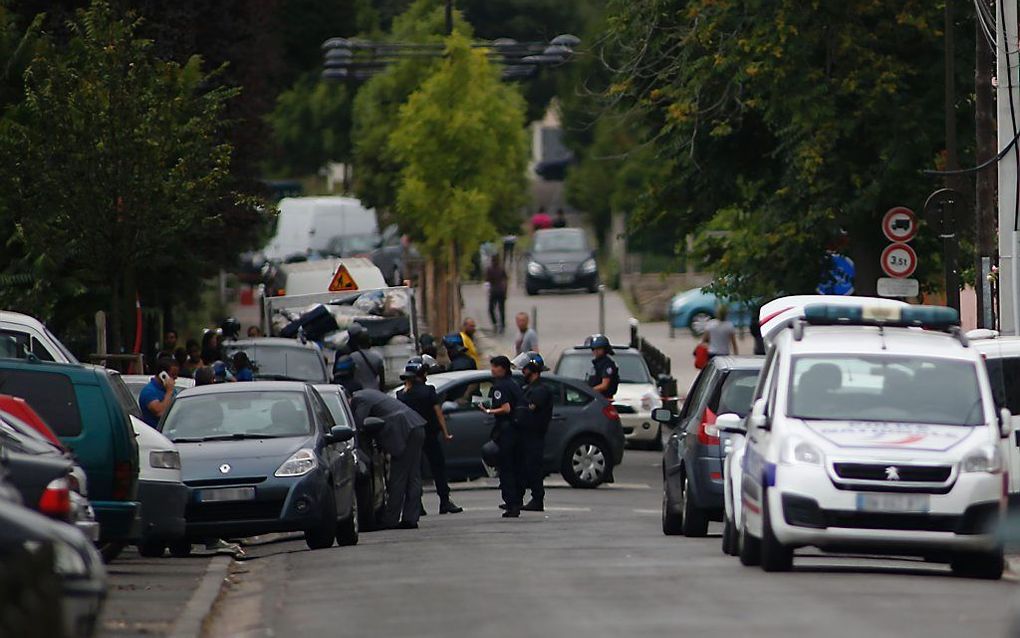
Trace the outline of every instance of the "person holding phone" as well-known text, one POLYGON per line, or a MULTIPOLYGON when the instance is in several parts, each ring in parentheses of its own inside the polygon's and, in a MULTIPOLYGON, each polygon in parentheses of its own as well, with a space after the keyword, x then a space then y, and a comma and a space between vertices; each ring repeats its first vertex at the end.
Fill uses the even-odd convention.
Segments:
POLYGON ((176 360, 165 356, 156 361, 156 374, 142 390, 139 397, 139 405, 144 422, 155 429, 161 417, 169 407, 174 395, 175 382, 179 372, 176 360))

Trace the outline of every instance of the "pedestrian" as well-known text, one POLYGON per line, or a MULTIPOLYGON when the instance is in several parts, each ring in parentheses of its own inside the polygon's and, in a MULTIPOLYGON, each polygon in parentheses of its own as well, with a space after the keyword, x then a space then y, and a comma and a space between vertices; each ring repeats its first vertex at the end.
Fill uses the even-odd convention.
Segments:
POLYGON ((503 256, 504 266, 511 265, 513 264, 514 258, 515 248, 517 240, 517 236, 514 234, 508 234, 503 236, 503 256))
POLYGON ((352 394, 351 403, 358 429, 364 431, 368 417, 383 419, 380 429, 370 434, 390 456, 389 476, 387 483, 387 500, 381 526, 386 528, 417 529, 421 511, 422 480, 421 475, 421 456, 425 433, 425 420, 399 400, 375 389, 361 389, 352 394))
POLYGON ((357 323, 352 323, 348 330, 348 344, 351 350, 351 357, 355 364, 354 377, 364 389, 371 388, 381 390, 385 390, 385 361, 381 354, 373 350, 369 333, 364 327, 357 323))
POLYGON ((530 221, 533 231, 535 231, 552 228, 553 224, 553 220, 546 212, 544 206, 541 206, 538 211, 532 216, 530 221))
POLYGON ((434 387, 426 384, 427 374, 430 366, 422 356, 410 358, 405 367, 404 373, 400 377, 404 384, 403 389, 397 392, 396 398, 412 409, 426 421, 423 454, 429 465, 440 504, 439 514, 460 513, 464 510, 450 500, 450 487, 447 479, 445 459, 440 434, 443 441, 453 440, 453 436, 449 433, 438 395, 434 387))
POLYGON ((475 361, 468 353, 461 333, 452 333, 444 337, 443 343, 450 361, 448 371, 453 371, 476 370, 477 366, 475 361))
POLYGON ((178 338, 177 330, 169 329, 164 332, 162 349, 157 352, 156 359, 157 360, 164 358, 173 357, 177 348, 178 338))
POLYGON ((521 400, 522 390, 513 380, 510 373, 511 363, 507 357, 500 355, 491 359, 491 370, 493 381, 489 396, 489 405, 481 408, 486 414, 496 417, 492 437, 499 447, 499 467, 500 489, 505 511, 502 516, 506 518, 516 518, 520 516, 522 501, 519 485, 520 481, 519 473, 520 461, 519 435, 514 423, 514 411, 521 400))
POLYGON ((203 366, 211 366, 222 359, 220 341, 220 333, 216 330, 206 329, 203 335, 201 346, 200 354, 203 366))
POLYGON ((526 383, 520 405, 515 412, 518 421, 517 428, 520 435, 520 470, 519 475, 522 479, 519 486, 520 498, 523 502, 526 487, 531 493, 531 499, 522 507, 522 511, 544 512, 544 461, 545 439, 552 416, 554 399, 550 389, 541 379, 542 372, 548 370, 541 355, 536 352, 524 352, 514 360, 515 366, 521 369, 526 383))
POLYGON ((733 323, 728 320, 728 309, 726 305, 719 305, 717 308, 716 317, 708 322, 700 343, 707 344, 709 357, 732 355, 738 354, 736 335, 736 329, 733 323))
POLYGON ((234 354, 232 361, 234 372, 234 377, 237 382, 249 382, 255 380, 253 368, 247 353, 243 351, 239 351, 234 354))
POLYGON ((430 334, 426 333, 420 336, 418 341, 419 343, 419 351, 424 355, 428 355, 434 358, 438 358, 438 350, 434 336, 430 334))
POLYGON ((591 336, 589 345, 593 354, 593 366, 594 372, 588 381, 590 386, 597 392, 607 399, 611 401, 615 395, 619 384, 619 373, 617 365, 610 355, 614 352, 608 339, 605 335, 598 334, 591 336))
POLYGON ((348 354, 337 355, 333 365, 333 383, 344 387, 347 392, 352 394, 360 390, 364 389, 355 376, 355 370, 356 366, 352 357, 348 354))
POLYGON ((260 327, 256 325, 251 325, 247 330, 247 337, 251 339, 263 337, 264 336, 260 327))
POLYGON ((480 355, 474 341, 474 336, 477 330, 477 324, 473 318, 468 317, 463 320, 460 334, 467 353, 474 361, 477 369, 481 362, 480 355))
POLYGON ((568 226, 564 210, 563 208, 558 208, 553 223, 554 228, 565 228, 568 226))
POLYGON ((505 321, 506 315, 505 311, 508 283, 508 275, 502 264, 498 255, 493 255, 490 264, 485 273, 485 279, 488 284, 488 311, 495 332, 502 334, 505 330, 505 321))
POLYGON ((216 382, 214 370, 210 367, 201 367, 196 370, 194 374, 195 386, 201 386, 214 384, 216 382))
POLYGON ((141 392, 138 400, 143 422, 156 429, 160 419, 169 407, 174 395, 175 381, 178 375, 178 369, 175 359, 164 357, 157 360, 155 374, 141 392))
POLYGON ((529 326, 529 315, 524 312, 519 312, 515 318, 519 334, 515 342, 515 354, 517 355, 528 352, 539 352, 539 346, 537 332, 529 326))

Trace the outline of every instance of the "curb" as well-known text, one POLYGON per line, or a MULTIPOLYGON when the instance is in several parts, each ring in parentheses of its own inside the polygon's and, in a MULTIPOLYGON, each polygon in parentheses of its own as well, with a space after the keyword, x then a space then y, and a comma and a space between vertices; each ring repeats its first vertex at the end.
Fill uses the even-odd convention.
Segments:
POLYGON ((193 638, 200 635, 203 622, 220 594, 221 588, 226 578, 232 559, 226 556, 214 556, 210 561, 205 575, 188 601, 166 638, 193 638))

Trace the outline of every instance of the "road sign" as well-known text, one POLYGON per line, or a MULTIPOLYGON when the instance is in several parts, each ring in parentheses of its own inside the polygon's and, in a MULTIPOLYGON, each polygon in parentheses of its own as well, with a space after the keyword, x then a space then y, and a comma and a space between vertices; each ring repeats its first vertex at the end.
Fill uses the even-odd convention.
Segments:
POLYGON ((915 297, 919 295, 919 284, 918 280, 910 278, 879 278, 877 281, 877 292, 880 297, 893 297, 898 298, 915 297))
POLYGON ((335 273, 328 289, 331 292, 357 291, 359 289, 357 284, 352 277, 345 264, 340 264, 335 273))
POLYGON ((911 209, 904 207, 894 207, 885 213, 882 222, 882 229, 885 236, 892 242, 909 242, 917 234, 918 228, 918 220, 916 215, 911 209))
POLYGON ((830 253, 830 271, 816 289, 819 294, 828 295, 852 295, 854 291, 854 280, 856 272, 855 265, 852 259, 839 253, 830 253))
POLYGON ((892 243, 883 250, 881 257, 881 264, 885 273, 891 277, 900 279, 908 277, 915 272, 917 264, 917 256, 915 252, 909 245, 902 243, 892 243))

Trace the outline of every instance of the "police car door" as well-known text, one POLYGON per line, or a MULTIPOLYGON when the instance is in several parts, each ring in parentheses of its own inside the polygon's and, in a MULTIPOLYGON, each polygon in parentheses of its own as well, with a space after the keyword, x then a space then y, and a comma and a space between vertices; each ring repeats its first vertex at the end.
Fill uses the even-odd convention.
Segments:
POLYGON ((771 437, 771 419, 774 414, 779 374, 779 354, 776 348, 771 348, 767 356, 755 392, 750 414, 746 422, 748 430, 742 469, 741 492, 742 507, 744 524, 756 534, 760 534, 761 524, 762 499, 764 491, 774 474, 775 465, 768 460, 767 454, 771 437))
POLYGON ((1006 407, 1011 413, 1012 431, 1010 436, 1000 442, 1000 449, 1006 462, 1009 479, 1008 491, 1011 501, 1016 500, 1020 494, 1020 354, 996 353, 994 350, 986 355, 985 361, 990 382, 997 407, 1006 407))

